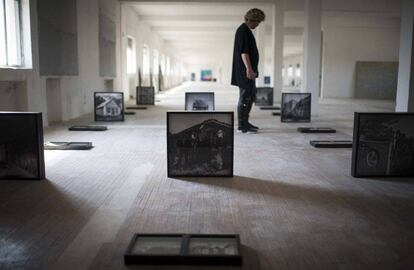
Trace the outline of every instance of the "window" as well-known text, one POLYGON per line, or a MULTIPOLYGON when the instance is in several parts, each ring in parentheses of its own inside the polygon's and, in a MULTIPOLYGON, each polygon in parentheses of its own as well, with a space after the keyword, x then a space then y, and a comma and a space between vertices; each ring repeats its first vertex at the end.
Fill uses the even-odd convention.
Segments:
POLYGON ((21 34, 22 36, 21 25, 21 0, 0 0, 0 66, 15 67, 22 66, 22 41, 21 34))
POLYGON ((167 56, 166 59, 166 74, 168 77, 171 73, 171 68, 170 57, 167 56))
POLYGON ((159 71, 159 55, 157 50, 154 50, 153 53, 153 66, 154 74, 157 75, 158 75, 159 71))
POLYGON ((290 77, 294 76, 293 75, 293 69, 292 65, 289 65, 287 72, 287 75, 290 77))
POLYGON ((136 57, 135 42, 133 38, 132 37, 128 37, 127 40, 127 73, 130 74, 135 74, 136 72, 136 57))
POLYGON ((282 77, 285 77, 286 75, 286 70, 284 64, 282 67, 282 77))
POLYGON ((296 65, 295 76, 297 77, 301 77, 301 71, 300 64, 298 64, 296 65))
POLYGON ((149 49, 147 45, 144 45, 143 50, 143 73, 144 75, 148 75, 150 71, 150 62, 149 53, 149 49))

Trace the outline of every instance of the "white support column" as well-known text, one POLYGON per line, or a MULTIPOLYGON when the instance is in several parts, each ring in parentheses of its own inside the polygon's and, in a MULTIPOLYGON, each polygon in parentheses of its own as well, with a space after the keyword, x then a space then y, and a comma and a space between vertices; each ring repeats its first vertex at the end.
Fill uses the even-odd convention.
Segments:
POLYGON ((321 72, 320 74, 321 60, 321 0, 305 0, 305 18, 303 58, 303 73, 302 92, 310 92, 312 95, 312 114, 318 114, 318 102, 320 87, 320 80, 321 72))
POLYGON ((261 87, 264 85, 264 69, 266 56, 265 55, 265 50, 266 32, 265 34, 266 29, 266 25, 263 23, 256 28, 257 34, 256 33, 257 38, 257 40, 256 38, 259 54, 259 64, 258 68, 259 72, 259 76, 256 81, 256 86, 261 87))
POLYGON ((401 17, 400 40, 399 61, 398 82, 396 102, 396 112, 414 112, 414 72, 413 33, 414 29, 413 25, 414 15, 414 1, 410 0, 403 0, 401 8, 401 17))
POLYGON ((283 62, 283 56, 284 34, 284 0, 276 0, 273 9, 272 39, 273 57, 273 71, 272 82, 274 90, 274 102, 280 103, 281 99, 281 95, 283 83, 283 79, 281 74, 283 62))

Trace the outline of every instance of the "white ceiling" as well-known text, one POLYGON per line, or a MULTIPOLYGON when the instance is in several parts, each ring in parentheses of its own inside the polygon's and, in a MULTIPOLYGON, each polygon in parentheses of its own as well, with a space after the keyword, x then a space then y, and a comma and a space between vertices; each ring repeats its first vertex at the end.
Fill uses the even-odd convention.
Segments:
MULTIPOLYGON (((164 40, 167 47, 171 48, 177 58, 186 63, 218 63, 224 58, 229 57, 232 51, 235 31, 242 22, 245 12, 251 8, 261 8, 266 14, 266 21, 259 26, 259 28, 265 27, 266 39, 266 46, 271 47, 271 31, 273 3, 259 3, 255 4, 249 3, 192 2, 143 2, 127 1, 123 4, 131 5, 138 14, 141 21, 145 22, 150 28, 154 32, 164 40)), ((399 0, 349 0, 345 3, 341 0, 324 0, 323 3, 325 16, 338 16, 338 14, 349 16, 357 11, 356 7, 364 12, 363 16, 369 15, 371 10, 382 18, 388 13, 396 15, 399 8, 399 0)), ((302 50, 302 29, 304 25, 304 11, 296 8, 304 5, 302 0, 290 0, 286 5, 285 19, 284 23, 287 32, 284 41, 284 56, 300 54, 302 50)))

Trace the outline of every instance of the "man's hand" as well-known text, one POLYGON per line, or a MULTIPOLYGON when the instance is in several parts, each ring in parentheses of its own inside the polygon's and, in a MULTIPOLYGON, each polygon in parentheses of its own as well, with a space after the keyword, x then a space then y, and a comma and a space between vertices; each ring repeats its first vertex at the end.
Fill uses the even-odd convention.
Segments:
POLYGON ((256 73, 251 69, 247 69, 246 71, 246 75, 248 79, 253 80, 256 78, 256 73))

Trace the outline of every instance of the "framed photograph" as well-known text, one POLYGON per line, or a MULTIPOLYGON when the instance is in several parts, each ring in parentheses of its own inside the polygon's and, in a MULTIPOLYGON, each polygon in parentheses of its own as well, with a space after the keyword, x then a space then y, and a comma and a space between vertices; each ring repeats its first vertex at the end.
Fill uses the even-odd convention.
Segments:
POLYGON ((336 130, 328 127, 298 127, 297 130, 302 133, 336 133, 336 130))
POLYGON ((311 122, 311 93, 282 93, 281 116, 281 122, 311 122))
POLYGON ((256 95, 255 105, 258 106, 273 106, 273 88, 271 87, 257 87, 256 90, 257 90, 256 95))
POLYGON ((44 145, 44 149, 47 150, 89 150, 93 148, 92 142, 49 142, 44 145))
POLYGON ((355 177, 381 177, 392 176, 409 177, 414 176, 414 113, 355 113, 354 118, 354 127, 353 140, 354 142, 352 154, 352 168, 351 175, 355 177))
POLYGON ((214 111, 215 107, 214 106, 214 92, 186 92, 185 95, 185 110, 188 111, 214 111))
POLYGON ((124 255, 124 261, 126 265, 139 264, 168 265, 241 265, 242 259, 239 235, 201 234, 135 234, 128 247, 124 255))
POLYGON ((107 126, 95 125, 75 125, 68 128, 69 131, 105 131, 107 130, 107 126))
POLYGON ((94 92, 95 119, 95 121, 124 121, 124 100, 122 92, 94 92))
POLYGON ((45 178, 45 168, 43 142, 43 134, 42 113, 38 112, 0 112, 0 179, 40 180, 45 178))
POLYGON ((153 86, 137 86, 136 89, 136 105, 154 105, 155 103, 155 90, 153 86))
POLYGON ((352 144, 353 145, 352 141, 346 140, 311 140, 309 144, 317 148, 352 148, 352 144))
POLYGON ((168 177, 185 176, 220 176, 229 177, 233 176, 234 126, 234 112, 167 112, 167 151, 168 177))

